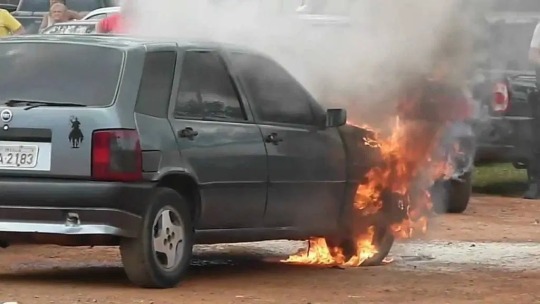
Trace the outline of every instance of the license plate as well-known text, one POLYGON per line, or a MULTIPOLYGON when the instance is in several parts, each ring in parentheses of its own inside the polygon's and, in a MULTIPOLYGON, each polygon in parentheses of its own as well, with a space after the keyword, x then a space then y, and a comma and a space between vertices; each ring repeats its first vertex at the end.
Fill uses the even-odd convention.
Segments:
POLYGON ((37 163, 38 155, 38 146, 30 145, 0 145, 0 168, 32 168, 36 167, 37 163))

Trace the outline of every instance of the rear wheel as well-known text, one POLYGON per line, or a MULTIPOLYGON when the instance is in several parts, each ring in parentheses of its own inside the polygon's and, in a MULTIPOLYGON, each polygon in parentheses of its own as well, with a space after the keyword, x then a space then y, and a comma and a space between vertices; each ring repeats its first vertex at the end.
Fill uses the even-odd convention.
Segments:
POLYGON ((463 177, 463 181, 451 181, 450 184, 449 197, 449 201, 448 206, 446 211, 449 213, 463 213, 467 209, 470 199, 472 191, 472 173, 468 173, 463 177))
POLYGON ((147 208, 139 236, 135 238, 126 238, 121 241, 120 250, 125 271, 129 279, 138 286, 148 288, 170 288, 179 284, 183 278, 189 266, 192 255, 193 241, 193 227, 188 202, 174 190, 167 188, 156 188, 146 203, 147 208))
POLYGON ((434 210, 438 213, 462 213, 467 209, 470 199, 472 191, 472 173, 469 172, 464 175, 461 180, 456 180, 444 181, 432 190, 433 206, 434 210))

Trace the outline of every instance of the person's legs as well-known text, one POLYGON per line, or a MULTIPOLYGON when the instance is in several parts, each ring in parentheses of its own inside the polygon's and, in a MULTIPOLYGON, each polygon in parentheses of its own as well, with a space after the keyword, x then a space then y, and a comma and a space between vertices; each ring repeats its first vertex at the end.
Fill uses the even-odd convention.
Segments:
MULTIPOLYGON (((531 135, 532 133, 531 151, 527 166, 528 188, 522 198, 529 199, 536 199, 540 198, 540 137, 534 136, 537 130, 540 130, 540 94, 536 92, 533 98, 529 99, 533 119, 531 122, 531 135)), ((536 73, 537 77, 537 90, 540 91, 540 69, 537 69, 536 73)))

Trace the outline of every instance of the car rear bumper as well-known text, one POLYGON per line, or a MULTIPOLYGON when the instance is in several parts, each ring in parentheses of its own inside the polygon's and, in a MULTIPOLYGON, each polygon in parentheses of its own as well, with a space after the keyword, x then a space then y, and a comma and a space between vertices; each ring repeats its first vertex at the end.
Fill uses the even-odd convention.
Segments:
POLYGON ((476 159, 480 161, 493 161, 508 162, 512 162, 515 158, 515 146, 511 145, 495 144, 484 143, 480 143, 477 148, 476 159))
POLYGON ((137 236, 144 212, 144 203, 153 185, 149 183, 130 184, 126 183, 83 181, 43 179, 39 178, 27 179, 13 178, 9 179, 3 178, 0 182, 0 234, 11 233, 36 233, 79 236, 84 235, 106 235, 124 237, 133 237, 137 236))
POLYGON ((478 127, 485 129, 478 136, 478 140, 476 158, 477 162, 525 162, 531 157, 533 140, 532 129, 532 119, 528 117, 504 117, 500 118, 493 118, 489 120, 488 124, 478 127))

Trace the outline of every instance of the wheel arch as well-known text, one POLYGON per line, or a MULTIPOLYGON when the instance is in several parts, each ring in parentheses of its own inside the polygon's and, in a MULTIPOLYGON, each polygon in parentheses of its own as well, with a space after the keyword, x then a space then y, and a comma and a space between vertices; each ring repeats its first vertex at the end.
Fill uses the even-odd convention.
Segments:
POLYGON ((191 216, 195 224, 199 218, 201 213, 201 195, 199 190, 199 186, 195 177, 186 172, 170 172, 160 177, 156 187, 165 187, 173 189, 184 197, 189 201, 191 216))

